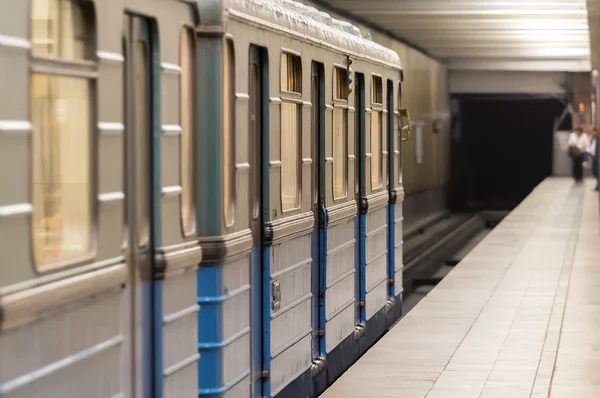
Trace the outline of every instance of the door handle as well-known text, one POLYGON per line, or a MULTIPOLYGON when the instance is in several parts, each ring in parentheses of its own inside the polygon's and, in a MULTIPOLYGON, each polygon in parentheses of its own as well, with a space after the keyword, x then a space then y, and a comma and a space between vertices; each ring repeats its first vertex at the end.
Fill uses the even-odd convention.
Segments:
POLYGON ((327 226, 327 210, 325 206, 322 203, 318 206, 320 207, 321 215, 319 222, 320 224, 320 228, 323 229, 327 226))
POLYGON ((265 247, 269 247, 273 244, 274 234, 273 228, 271 224, 268 222, 264 224, 264 233, 263 237, 264 241, 264 245, 265 247))

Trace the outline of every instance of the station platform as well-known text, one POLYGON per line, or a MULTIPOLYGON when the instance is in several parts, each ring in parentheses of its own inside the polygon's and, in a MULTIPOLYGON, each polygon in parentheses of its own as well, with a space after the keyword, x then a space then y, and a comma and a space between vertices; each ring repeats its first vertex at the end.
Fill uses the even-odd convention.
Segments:
POLYGON ((600 397, 600 222, 598 214, 598 194, 592 191, 592 181, 576 187, 568 178, 549 178, 544 181, 478 245, 410 312, 320 397, 326 398, 381 397, 410 398, 471 398, 567 397, 572 398, 600 397))

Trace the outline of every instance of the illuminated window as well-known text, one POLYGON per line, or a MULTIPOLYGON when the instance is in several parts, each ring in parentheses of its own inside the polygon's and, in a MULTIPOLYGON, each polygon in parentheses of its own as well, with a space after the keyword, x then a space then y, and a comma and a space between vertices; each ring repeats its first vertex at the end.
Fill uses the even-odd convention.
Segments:
MULTIPOLYGON (((301 103, 290 101, 283 98, 281 105, 281 187, 282 211, 294 209, 298 207, 300 194, 299 190, 300 180, 300 142, 301 120, 301 103)), ((283 53, 281 59, 281 91, 285 93, 290 93, 301 94, 301 61, 300 57, 292 54, 283 53)))
POLYGON ((376 189, 382 187, 382 113, 383 97, 382 82, 382 78, 377 76, 373 76, 372 81, 372 101, 371 124, 371 188, 376 189))
POLYGON ((194 135, 194 74, 195 70, 194 65, 194 37, 192 31, 185 27, 181 32, 180 53, 181 74, 180 81, 180 120, 182 132, 181 137, 181 184, 182 188, 181 205, 181 210, 182 226, 184 235, 193 235, 195 232, 195 207, 194 160, 195 156, 194 135))
POLYGON ((333 189, 334 199, 338 199, 345 198, 347 194, 347 165, 348 161, 347 150, 347 141, 348 113, 347 104, 349 92, 348 85, 348 74, 346 69, 338 68, 334 68, 334 98, 336 101, 333 112, 333 189), (343 101, 344 105, 339 104, 343 101))
POLYGON ((301 58, 295 54, 283 53, 281 59, 281 91, 286 92, 298 93, 299 94, 302 92, 301 87, 301 58))
POLYGON ((235 112, 235 66, 233 42, 227 39, 224 51, 223 66, 223 79, 224 83, 223 88, 223 184, 224 216, 226 225, 231 226, 234 222, 235 194, 235 124, 234 120, 235 112))
POLYGON ((35 261, 39 269, 45 269, 52 265, 60 265, 79 260, 91 254, 92 250, 93 201, 92 196, 92 158, 91 154, 93 87, 96 65, 90 61, 92 35, 86 29, 93 26, 91 3, 71 0, 31 0, 31 11, 32 70, 31 79, 31 116, 33 128, 32 145, 32 235, 35 261))

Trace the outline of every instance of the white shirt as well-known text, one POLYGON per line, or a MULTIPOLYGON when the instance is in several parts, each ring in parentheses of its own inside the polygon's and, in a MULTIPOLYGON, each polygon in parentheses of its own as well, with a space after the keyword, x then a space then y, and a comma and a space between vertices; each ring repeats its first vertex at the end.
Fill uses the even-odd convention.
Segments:
POLYGON ((590 145, 589 139, 587 134, 583 133, 579 136, 574 132, 573 131, 569 137, 568 144, 570 146, 574 146, 578 147, 581 151, 587 151, 590 145))
POLYGON ((591 143, 590 147, 588 151, 592 156, 596 156, 597 140, 598 142, 597 136, 594 140, 594 138, 591 139, 591 143))

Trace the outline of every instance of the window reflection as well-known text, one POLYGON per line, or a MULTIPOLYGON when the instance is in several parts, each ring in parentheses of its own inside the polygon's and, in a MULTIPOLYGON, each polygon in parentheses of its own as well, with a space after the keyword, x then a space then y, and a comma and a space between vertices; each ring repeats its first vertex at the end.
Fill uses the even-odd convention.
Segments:
MULTIPOLYGON (((299 205, 300 165, 300 155, 301 105, 294 102, 287 102, 284 100, 281 105, 281 134, 280 138, 281 156, 281 187, 282 211, 296 209, 299 205)), ((283 53, 281 59, 281 91, 292 93, 301 93, 301 58, 293 54, 283 53)))
POLYGON ((89 94, 89 82, 84 79, 34 74, 31 79, 32 93, 31 109, 33 126, 33 138, 32 142, 33 156, 33 228, 36 263, 42 265, 69 260, 86 254, 90 250, 91 236, 91 206, 89 121, 90 117, 89 94))
POLYGON ((36 73, 31 75, 31 118, 33 127, 32 146, 32 230, 35 262, 39 266, 68 262, 86 255, 90 252, 92 244, 91 133, 91 83, 89 79, 70 76, 69 69, 73 60, 84 60, 87 56, 90 37, 86 28, 92 25, 87 23, 81 3, 70 0, 31 0, 31 15, 32 65, 40 59, 51 59, 63 63, 61 73, 49 75, 36 73))
POLYGON ((194 138, 194 119, 193 115, 194 103, 194 53, 193 46, 194 40, 191 32, 188 28, 184 28, 181 35, 180 52, 181 73, 180 88, 180 121, 182 130, 181 139, 181 184, 182 188, 181 207, 182 228, 185 235, 191 235, 195 233, 196 221, 194 197, 195 186, 194 181, 194 164, 193 160, 195 155, 194 138))
POLYGON ((32 19, 31 23, 32 55, 36 57, 66 60, 83 60, 87 57, 86 50, 89 40, 85 24, 84 11, 80 4, 72 0, 32 0, 32 19))

